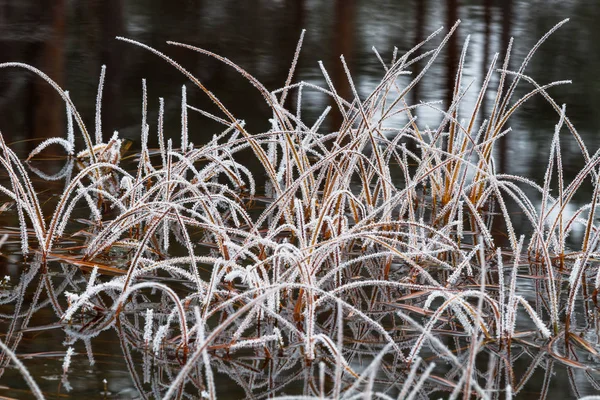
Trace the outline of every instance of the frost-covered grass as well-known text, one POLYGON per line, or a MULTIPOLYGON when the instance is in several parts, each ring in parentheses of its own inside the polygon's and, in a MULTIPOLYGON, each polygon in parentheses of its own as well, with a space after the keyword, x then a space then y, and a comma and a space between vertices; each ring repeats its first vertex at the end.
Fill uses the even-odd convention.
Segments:
POLYGON ((594 357, 597 349, 583 337, 571 334, 581 328, 573 319, 577 308, 591 309, 600 283, 596 249, 600 233, 596 224, 600 154, 590 155, 562 107, 549 96, 546 89, 568 81, 538 84, 524 72, 537 47, 565 21, 541 38, 516 71, 509 71, 510 45, 502 63, 495 54, 472 110, 463 110, 464 93, 476 90, 462 80, 469 39, 464 43, 452 104, 426 103, 410 104, 407 96, 435 61, 458 24, 439 40, 441 29, 401 57, 395 51, 389 64, 375 51, 382 65, 382 81, 366 98, 359 97, 343 57, 342 61, 354 98, 341 99, 322 63, 325 88, 293 80, 304 32, 283 88, 271 92, 234 62, 202 49, 178 43, 169 43, 216 58, 239 72, 259 91, 272 111, 270 131, 252 133, 198 79, 167 56, 143 44, 119 38, 151 52, 174 66, 215 103, 221 114, 214 115, 188 104, 185 86, 182 92, 180 142, 175 142, 163 133, 164 101, 159 99, 159 121, 148 121, 145 80, 143 84, 142 145, 136 170, 120 168, 121 141, 117 132, 105 143, 101 122, 103 68, 97 98, 94 142, 68 95, 41 72, 24 64, 4 63, 0 67, 25 67, 49 81, 65 100, 68 119, 68 139, 56 138, 43 142, 30 156, 35 156, 49 145, 61 145, 81 169, 75 174, 60 172, 67 184, 53 212, 45 217, 27 168, 2 140, 0 162, 11 184, 0 188, 15 204, 19 216, 23 254, 36 250, 36 261, 47 270, 55 258, 69 261, 71 270, 86 266, 92 270, 85 283, 48 293, 70 339, 63 369, 65 381, 75 343, 83 340, 93 364, 93 337, 103 330, 116 329, 135 384, 143 397, 174 398, 189 396, 216 398, 225 373, 252 398, 297 391, 298 395, 286 398, 421 398, 444 390, 451 397, 490 397, 502 389, 508 399, 528 382, 513 375, 510 358, 515 345, 546 346, 551 356, 573 368, 584 367, 569 349, 574 343, 594 357), (510 131, 509 119, 531 96, 542 96, 556 111, 556 124, 544 181, 538 184, 524 177, 497 173, 493 162, 494 144, 510 131), (301 120, 302 92, 318 89, 332 99, 344 122, 334 132, 322 129, 330 107, 310 126, 301 120), (77 257, 61 254, 61 241, 69 232, 73 210, 84 205, 91 213, 85 245, 77 257), (576 140, 586 164, 571 182, 564 182, 560 142, 576 140), (193 145, 194 127, 187 124, 189 112, 197 112, 224 125, 207 144, 193 145), (589 203, 568 216, 564 212, 580 186, 591 181, 595 188, 589 203), (419 106, 439 111, 442 121, 435 129, 421 126, 415 115, 419 106), (529 223, 530 236, 521 236, 513 227, 508 207, 518 207, 529 223), (585 230, 580 249, 568 249, 564 243, 576 224, 585 230), (497 246, 490 230, 496 217, 509 243, 505 249, 497 246), (495 377, 488 379, 474 366, 478 357, 485 353, 495 377), (75 155, 74 121, 87 147, 75 155), (535 293, 527 295, 518 289, 524 279, 535 279, 535 293), (496 94, 490 114, 481 104, 488 91, 496 94), (148 149, 149 132, 157 132, 159 151, 148 149), (143 367, 132 362, 131 348, 144 354, 143 367), (298 109, 285 109, 286 97, 297 95, 298 109), (519 98, 515 89, 520 82, 531 90, 519 98), (248 154, 253 154, 262 169, 247 162, 248 154), (413 69, 419 59, 427 64, 421 71, 413 69), (402 85, 399 77, 409 73, 412 80, 402 85), (490 87, 492 75, 498 75, 497 86, 490 87), (115 264, 103 262, 108 254, 115 264))

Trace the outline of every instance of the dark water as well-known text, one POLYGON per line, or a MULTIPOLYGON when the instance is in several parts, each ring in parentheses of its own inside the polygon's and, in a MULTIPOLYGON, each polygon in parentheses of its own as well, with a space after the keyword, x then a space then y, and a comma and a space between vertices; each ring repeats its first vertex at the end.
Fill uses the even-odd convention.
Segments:
MULTIPOLYGON (((539 50, 525 73, 541 84, 570 78, 574 83, 549 90, 559 104, 567 103, 567 113, 593 154, 600 145, 600 74, 600 3, 596 0, 563 1, 355 0, 229 0, 207 1, 123 0, 55 1, 0 0, 0 62, 19 61, 38 67, 68 91, 88 125, 92 126, 100 65, 108 66, 102 117, 105 138, 115 131, 138 144, 141 118, 141 79, 148 79, 150 120, 155 122, 159 96, 166 99, 167 131, 178 137, 181 85, 188 83, 181 74, 154 55, 138 47, 114 39, 120 35, 143 42, 166 53, 198 77, 239 118, 246 120, 250 131, 260 132, 268 129, 268 110, 257 91, 232 69, 211 58, 165 44, 168 39, 208 49, 238 63, 271 90, 283 86, 302 28, 307 30, 296 79, 324 85, 317 63, 321 59, 344 96, 351 97, 338 56, 343 53, 349 64, 359 94, 367 95, 383 76, 382 67, 370 47, 375 46, 385 60, 390 60, 395 45, 402 54, 441 26, 449 27, 458 19, 462 20, 459 30, 411 96, 413 101, 441 100, 448 105, 463 41, 471 34, 464 81, 476 80, 464 106, 467 111, 477 95, 477 89, 495 51, 503 57, 510 36, 515 38, 511 68, 516 69, 527 52, 546 31, 565 17, 572 20, 549 38, 539 50)), ((42 138, 64 135, 64 106, 52 89, 33 74, 18 69, 0 69, 0 132, 17 152, 24 157, 42 138)), ((530 100, 510 121, 513 131, 499 147, 496 157, 501 170, 541 182, 557 115, 541 97, 530 100)), ((116 338, 108 334, 98 339, 102 348, 92 369, 87 362, 84 349, 76 349, 80 356, 74 361, 77 371, 69 375, 75 396, 102 396, 104 378, 108 380, 108 391, 122 399, 135 393, 116 338)), ((57 393, 65 338, 60 328, 25 333, 17 348, 18 355, 57 352, 24 360, 41 387, 50 394, 57 393)), ((0 380, 0 394, 25 399, 26 387, 15 371, 5 371, 0 380), (3 383, 14 390, 2 389, 3 383)), ((192 114, 190 140, 199 144, 219 131, 217 125, 192 114)), ((313 121, 328 104, 327 97, 317 92, 306 92, 303 101, 304 118, 313 121)), ((573 397, 565 370, 558 370, 550 385, 550 398, 573 397)), ((583 164, 579 151, 572 141, 563 147, 567 180, 583 164)), ((7 274, 17 278, 24 265, 16 264, 17 256, 5 254, 0 265, 0 277, 7 274)), ((202 109, 212 107, 202 94, 190 89, 189 103, 202 109)), ((37 312, 30 327, 54 323, 53 312, 37 312)), ((538 396, 544 377, 541 373, 530 385, 532 395, 538 396)), ((581 383, 581 395, 595 393, 582 376, 571 378, 581 383)), ((419 116, 434 125, 440 116, 421 110, 419 116)), ((15 217, 3 212, 0 225, 14 225, 15 217)), ((70 279, 68 270, 57 274, 56 280, 70 279)), ((3 327, 10 329, 10 319, 4 318, 3 327)), ((15 310, 7 307, 1 314, 8 315, 15 310)), ((33 294, 28 292, 23 308, 33 294)), ((530 89, 523 83, 522 94, 530 89)), ((335 115, 328 123, 335 124, 335 115)))

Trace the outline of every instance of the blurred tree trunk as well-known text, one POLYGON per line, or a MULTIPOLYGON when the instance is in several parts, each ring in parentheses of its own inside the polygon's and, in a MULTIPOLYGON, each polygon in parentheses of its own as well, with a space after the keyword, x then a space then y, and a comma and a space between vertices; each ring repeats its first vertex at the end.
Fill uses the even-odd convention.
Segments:
MULTIPOLYGON (((512 7, 511 0, 501 0, 502 24, 500 50, 500 62, 503 64, 511 33, 511 11, 512 7)), ((511 136, 507 135, 498 139, 496 146, 497 160, 496 168, 498 173, 507 173, 507 167, 508 138, 511 136)), ((508 246, 509 242, 505 232, 507 228, 503 218, 498 215, 494 217, 492 228, 492 235, 497 246, 508 246)), ((499 207, 498 202, 496 205, 496 210, 498 213, 499 207)))
MULTIPOLYGON (((332 80, 338 95, 344 99, 351 101, 352 97, 351 89, 339 56, 343 54, 349 68, 352 66, 354 39, 356 3, 355 0, 336 0, 334 9, 335 15, 334 26, 331 74, 332 80)), ((336 130, 340 128, 343 121, 343 118, 334 99, 331 100, 332 112, 332 129, 336 130)))
MULTIPOLYGON (((481 68, 481 79, 483 83, 483 79, 484 80, 489 68, 490 57, 490 43, 492 12, 492 0, 484 0, 484 42, 482 62, 481 68)), ((481 109, 480 115, 484 116, 478 118, 481 122, 486 117, 487 107, 487 96, 484 96, 482 100, 481 109)), ((497 63, 496 66, 497 69, 497 63)))
MULTIPOLYGON (((512 0, 501 0, 502 18, 501 48, 501 54, 505 54, 511 37, 512 15, 512 0)), ((507 168, 508 135, 499 139, 498 148, 499 161, 498 166, 499 173, 505 173, 507 168)))
MULTIPOLYGON (((42 15, 50 15, 49 23, 50 33, 46 41, 40 44, 39 51, 35 57, 37 61, 34 65, 44 72, 60 86, 64 87, 65 77, 65 56, 66 0, 54 0, 39 7, 42 15)), ((30 137, 37 139, 58 136, 62 137, 65 130, 63 124, 65 112, 65 107, 64 103, 54 89, 43 80, 39 78, 33 78, 30 108, 28 107, 28 118, 31 124, 31 128, 29 132, 30 137)), ((29 146, 32 150, 38 142, 31 142, 29 146)))
MULTIPOLYGON (((446 103, 448 108, 452 104, 456 75, 458 68, 459 57, 458 42, 458 29, 450 38, 447 44, 446 79, 446 103)), ((458 6, 459 8, 458 0, 447 0, 446 7, 446 26, 450 27, 454 25, 458 19, 458 6)))
MULTIPOLYGON (((416 7, 415 32, 414 46, 415 46, 422 42, 425 38, 425 21, 427 0, 415 0, 416 7)), ((412 90, 412 103, 415 104, 422 100, 421 97, 421 83, 418 83, 412 90)), ((419 71, 423 63, 419 63, 415 66, 415 70, 419 71)), ((418 109, 416 109, 415 112, 416 113, 418 109)))
MULTIPOLYGON (((304 27, 305 13, 305 0, 287 0, 288 9, 292 10, 291 13, 291 23, 292 29, 285 27, 281 42, 286 46, 295 41, 299 40, 301 32, 304 27), (285 35, 285 32, 289 32, 293 36, 289 38, 285 35)), ((281 68, 283 80, 277 83, 283 85, 289 73, 295 50, 295 45, 291 48, 283 50, 291 56, 289 57, 281 58, 283 64, 281 68)), ((295 113, 298 106, 297 90, 292 90, 288 95, 286 103, 284 105, 290 112, 295 113)), ((298 64, 294 73, 294 77, 298 77, 298 64)), ((297 82, 297 78, 291 82, 297 82)))
POLYGON ((114 130, 121 128, 122 112, 122 102, 123 94, 119 92, 122 85, 123 73, 124 69, 122 63, 124 58, 122 52, 125 47, 116 43, 115 36, 126 35, 125 29, 123 5, 123 0, 101 0, 99 17, 100 21, 100 59, 102 64, 106 65, 106 77, 105 86, 103 92, 102 111, 103 129, 103 137, 104 141, 108 140, 114 130))

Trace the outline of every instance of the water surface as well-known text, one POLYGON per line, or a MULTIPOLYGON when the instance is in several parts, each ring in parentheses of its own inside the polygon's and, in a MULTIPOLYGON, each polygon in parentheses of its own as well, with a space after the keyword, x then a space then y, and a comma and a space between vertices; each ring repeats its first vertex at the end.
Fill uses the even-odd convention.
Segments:
MULTIPOLYGON (((149 120, 156 121, 159 97, 165 97, 168 135, 178 138, 180 128, 179 113, 181 86, 187 83, 189 103, 200 108, 217 109, 176 70, 146 50, 115 39, 118 35, 137 40, 163 51, 199 78, 237 117, 246 120, 250 131, 261 132, 269 129, 268 110, 257 91, 235 71, 212 58, 166 44, 167 39, 201 47, 231 59, 272 90, 284 85, 301 29, 307 29, 296 79, 325 85, 317 61, 323 61, 341 95, 351 98, 351 92, 338 56, 344 54, 360 96, 367 96, 385 73, 371 48, 375 46, 385 61, 391 60, 395 46, 401 55, 441 26, 449 27, 458 19, 463 20, 457 33, 411 95, 414 102, 441 100, 446 107, 451 98, 458 61, 466 36, 471 34, 464 79, 475 82, 464 104, 465 114, 476 98, 479 85, 496 51, 503 59, 510 37, 515 38, 510 67, 514 70, 537 40, 562 19, 572 18, 541 47, 525 72, 541 84, 569 78, 573 83, 550 90, 559 104, 567 103, 567 113, 593 154, 599 148, 600 109, 600 41, 600 3, 594 0, 564 1, 471 1, 297 0, 197 1, 131 0, 54 1, 0 0, 0 62, 17 61, 37 66, 68 91, 89 126, 93 125, 96 92, 101 64, 108 66, 102 114, 103 133, 106 139, 115 130, 139 146, 141 115, 141 79, 148 79, 149 120)), ((0 130, 11 147, 24 157, 42 138, 65 135, 64 105, 48 85, 29 72, 12 68, 0 70, 0 130)), ((1 306, 3 333, 11 332, 11 342, 47 395, 66 393, 59 385, 66 333, 58 327, 20 332, 25 316, 12 320, 13 313, 24 314, 42 283, 39 276, 31 276, 32 282, 22 287, 22 304, 11 302, 1 306)), ((551 138, 559 116, 541 97, 530 100, 509 122, 513 130, 497 149, 496 158, 500 171, 527 176, 541 184, 551 138)), ((137 396, 114 331, 107 331, 94 341, 95 365, 90 367, 84 348, 77 348, 70 380, 72 397, 104 398, 104 378, 111 396, 118 399, 137 396)), ((9 275, 12 280, 5 288, 7 295, 28 277, 21 274, 36 263, 20 260, 18 241, 10 241, 1 249, 0 276, 9 275)), ((549 384, 550 398, 574 397, 568 380, 580 382, 580 395, 595 393, 586 379, 560 368, 549 384)), ((198 115, 191 115, 190 141, 202 143, 220 131, 218 125, 198 115)), ((13 369, 5 369, 0 376, 1 394, 26 399, 27 388, 13 369)), ((322 93, 306 91, 302 100, 305 120, 315 120, 330 101, 322 93)), ((566 139, 563 149, 567 179, 571 179, 583 163, 578 148, 566 139)), ((36 310, 27 327, 41 327, 57 323, 49 300, 42 296, 40 310, 36 310)), ((52 284, 57 287, 71 279, 83 279, 64 264, 56 265, 52 284)), ((521 396, 538 395, 544 382, 543 372, 537 372, 521 396)), ((421 108, 417 116, 435 126, 440 117, 436 112, 421 108)), ((0 214, 0 226, 16 226, 16 217, 8 211, 0 214)), ((44 170, 58 172, 62 161, 45 160, 44 170)), ((49 190, 60 190, 62 182, 38 183, 49 190)), ((243 395, 242 390, 229 385, 231 398, 243 395)), ((583 185, 581 198, 589 198, 592 185, 583 185)), ((534 356, 526 353, 521 359, 525 370, 534 356)), ((334 114, 325 122, 333 128, 340 117, 334 114)), ((485 107, 492 107, 494 92, 489 91, 485 107)), ((530 89, 523 83, 520 90, 521 95, 530 89)))

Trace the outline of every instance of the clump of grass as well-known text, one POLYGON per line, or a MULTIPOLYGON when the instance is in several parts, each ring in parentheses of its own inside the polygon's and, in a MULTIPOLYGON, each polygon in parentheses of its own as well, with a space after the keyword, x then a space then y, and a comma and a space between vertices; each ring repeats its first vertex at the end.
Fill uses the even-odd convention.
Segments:
POLYGON ((459 120, 459 109, 471 84, 463 84, 463 67, 468 54, 468 37, 459 63, 452 103, 443 110, 433 103, 409 104, 407 95, 423 78, 458 25, 454 25, 432 49, 418 53, 434 43, 441 29, 399 58, 395 52, 390 64, 375 50, 382 65, 382 80, 365 99, 359 96, 343 56, 342 62, 354 98, 340 98, 323 64, 324 87, 293 80, 304 34, 300 39, 285 86, 271 92, 235 62, 194 46, 168 42, 215 58, 239 72, 258 90, 272 111, 271 130, 251 133, 198 79, 166 55, 137 41, 118 38, 153 53, 175 67, 213 101, 223 115, 213 115, 188 103, 185 85, 182 91, 181 115, 182 127, 179 146, 163 134, 164 100, 159 98, 159 117, 155 128, 147 117, 146 84, 143 80, 141 143, 137 168, 133 173, 119 166, 121 143, 117 133, 105 144, 101 121, 102 71, 97 98, 95 146, 68 95, 35 68, 13 62, 0 67, 26 67, 48 80, 66 100, 69 137, 46 140, 30 156, 35 156, 47 146, 59 144, 74 158, 73 117, 77 120, 87 148, 78 154, 81 170, 69 180, 50 218, 46 220, 25 166, 2 140, 0 159, 12 186, 0 188, 16 205, 19 216, 23 254, 30 250, 28 227, 32 227, 43 267, 56 257, 72 267, 91 268, 91 276, 67 293, 69 304, 63 309, 50 282, 48 292, 73 344, 81 339, 89 350, 91 339, 105 329, 116 329, 132 378, 143 397, 180 398, 185 395, 216 398, 215 369, 238 383, 247 396, 274 396, 301 381, 301 398, 391 397, 390 392, 408 399, 446 389, 451 398, 489 397, 501 388, 509 397, 523 388, 528 379, 517 381, 509 360, 514 350, 546 343, 551 356, 572 368, 583 367, 571 349, 574 343, 596 357, 595 347, 574 333, 576 303, 588 307, 600 288, 600 271, 594 262, 599 235, 594 216, 598 201, 598 152, 591 157, 562 107, 557 106, 546 90, 567 80, 540 85, 524 73, 533 53, 565 20, 540 39, 516 71, 508 71, 512 42, 499 69, 495 54, 468 120, 459 120), (541 185, 523 177, 497 173, 492 157, 495 144, 510 131, 509 118, 532 96, 542 95, 558 113, 545 179, 541 185), (334 131, 322 131, 329 106, 312 126, 301 120, 302 92, 315 89, 330 96, 344 119, 334 131), (60 251, 74 208, 83 202, 91 214, 85 245, 75 258, 60 251), (571 183, 564 182, 560 134, 565 125, 581 149, 586 165, 571 183), (189 112, 197 112, 222 124, 223 130, 205 145, 193 146, 194 128, 187 125, 189 112), (590 177, 595 189, 590 203, 568 218, 564 211, 581 185, 590 177), (420 126, 414 112, 423 106, 440 112, 441 122, 435 129, 420 126), (518 207, 527 218, 532 234, 525 238, 513 226, 508 205, 518 207), (577 223, 586 227, 580 250, 568 251, 565 240, 577 223), (486 384, 475 367, 476 359, 485 353, 496 378, 486 384), (490 229, 496 217, 502 219, 509 247, 499 248, 490 229), (525 274, 536 278, 536 292, 527 298, 519 289, 525 274), (152 129, 157 131, 160 158, 152 158, 147 139, 152 129), (144 353, 143 378, 132 359, 131 348, 144 353), (481 106, 484 96, 495 89, 496 97, 490 113, 481 106), (284 100, 295 91, 298 95, 297 110, 287 110, 284 100), (523 81, 533 88, 515 101, 517 85, 523 81), (259 171, 246 162, 248 151, 260 162, 259 171), (418 60, 428 60, 422 71, 411 71, 418 60), (413 79, 404 86, 398 78, 412 72, 413 79), (491 89, 492 75, 499 74, 497 87, 491 89), (172 378, 167 383, 160 379, 164 370, 172 378), (255 354, 252 362, 245 361, 243 354, 255 354), (370 365, 359 371, 357 360, 370 365), (564 355, 557 349, 559 339, 564 345, 564 355), (540 200, 528 195, 533 187, 540 200), (185 250, 172 256, 174 246, 185 250), (256 189, 264 181, 265 193, 256 189), (559 186, 552 197, 553 181, 559 186))

